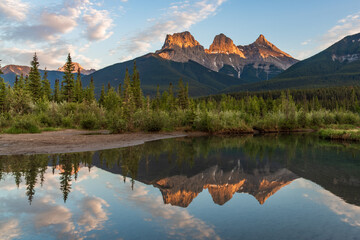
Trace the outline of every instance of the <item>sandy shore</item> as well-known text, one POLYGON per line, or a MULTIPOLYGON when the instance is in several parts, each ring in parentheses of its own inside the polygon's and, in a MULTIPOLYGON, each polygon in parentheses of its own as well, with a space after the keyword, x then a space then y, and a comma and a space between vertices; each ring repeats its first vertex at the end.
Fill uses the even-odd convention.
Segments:
POLYGON ((92 131, 70 130, 62 130, 64 131, 47 132, 36 134, 4 134, 0 135, 0 155, 31 154, 40 154, 63 153, 76 152, 93 151, 123 147, 142 144, 148 141, 170 138, 188 136, 189 134, 182 132, 158 133, 138 133, 114 134, 106 134, 108 131, 92 131))

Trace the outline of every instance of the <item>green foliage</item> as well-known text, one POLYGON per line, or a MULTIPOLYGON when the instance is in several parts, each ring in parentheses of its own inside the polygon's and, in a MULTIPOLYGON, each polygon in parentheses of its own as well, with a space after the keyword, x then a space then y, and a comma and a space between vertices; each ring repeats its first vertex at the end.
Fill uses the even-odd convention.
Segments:
POLYGON ((42 97, 43 96, 42 91, 41 76, 38 68, 39 66, 39 64, 38 59, 36 54, 35 52, 32 62, 31 60, 31 67, 27 83, 27 87, 30 92, 32 97, 35 102, 40 100, 42 97))
POLYGON ((81 120, 80 123, 81 128, 89 130, 91 130, 99 128, 99 121, 94 113, 88 113, 83 115, 81 120))
POLYGON ((17 118, 12 126, 4 131, 6 133, 14 134, 27 133, 40 133, 41 131, 35 118, 33 117, 35 116, 28 115, 24 115, 24 116, 17 118))
POLYGON ((46 69, 45 69, 42 81, 42 91, 44 99, 49 100, 51 100, 51 95, 52 91, 51 89, 50 82, 47 77, 48 74, 47 73, 46 69))
POLYGON ((67 63, 66 61, 65 67, 62 84, 63 83, 62 93, 66 101, 71 102, 75 100, 74 95, 75 95, 74 90, 74 74, 72 73, 74 69, 74 68, 70 54, 69 52, 67 59, 67 63))

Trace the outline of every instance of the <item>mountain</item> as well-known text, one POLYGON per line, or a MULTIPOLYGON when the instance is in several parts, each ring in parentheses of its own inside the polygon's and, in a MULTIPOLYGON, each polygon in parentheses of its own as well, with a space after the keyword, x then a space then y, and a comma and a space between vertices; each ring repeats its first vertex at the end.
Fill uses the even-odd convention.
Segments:
POLYGON ((117 87, 119 84, 123 84, 126 69, 128 69, 132 72, 134 61, 135 59, 137 68, 140 74, 141 86, 145 95, 150 95, 154 96, 156 93, 157 85, 159 85, 161 91, 168 89, 170 82, 176 87, 180 77, 184 82, 189 84, 189 94, 192 96, 200 96, 217 93, 219 90, 242 83, 250 83, 247 81, 229 76, 225 74, 214 71, 207 68, 194 61, 180 62, 171 61, 163 58, 155 54, 147 54, 147 55, 125 62, 112 65, 99 70, 94 73, 84 77, 82 82, 87 86, 89 83, 91 78, 93 76, 97 95, 99 93, 102 84, 106 85, 109 83, 113 86, 117 87))
MULTIPOLYGON (((1 68, 1 69, 3 73, 2 77, 4 78, 5 82, 10 83, 8 84, 13 85, 15 81, 15 77, 20 75, 23 74, 24 76, 28 75, 30 71, 30 67, 28 66, 12 65, 7 65, 1 68)), ((48 75, 48 78, 51 84, 51 87, 54 87, 55 81, 57 79, 62 80, 63 74, 64 76, 62 69, 64 69, 60 67, 58 71, 49 70, 47 71, 48 75)), ((83 69, 81 73, 83 77, 86 73, 92 73, 96 70, 86 70, 82 68, 80 64, 76 63, 75 64, 76 73, 78 68, 83 69)), ((42 77, 45 71, 40 69, 39 70, 41 77, 42 77)))
MULTIPOLYGON (((88 75, 93 73, 97 70, 93 69, 87 70, 82 67, 79 63, 73 62, 73 67, 74 67, 72 72, 75 73, 77 73, 80 68, 80 73, 84 75, 88 75)), ((65 65, 57 69, 57 71, 63 72, 65 71, 65 67, 66 63, 65 65)))
POLYGON ((23 74, 24 76, 29 74, 30 70, 30 67, 26 66, 12 65, 8 65, 1 68, 1 69, 4 75, 10 74, 19 75, 23 74))
POLYGON ((262 35, 252 44, 244 46, 236 46, 232 40, 223 34, 220 34, 215 37, 209 49, 205 49, 188 31, 166 36, 165 43, 161 49, 154 53, 165 59, 180 62, 194 61, 214 71, 221 72, 245 81, 256 82, 268 80, 277 75, 298 61, 279 49, 271 43, 262 35))
POLYGON ((348 36, 321 52, 292 66, 285 71, 269 81, 253 84, 247 84, 243 86, 231 87, 224 91, 226 92, 245 91, 252 91, 295 88, 326 87, 331 86, 358 85, 360 82, 360 33, 354 35, 348 36))

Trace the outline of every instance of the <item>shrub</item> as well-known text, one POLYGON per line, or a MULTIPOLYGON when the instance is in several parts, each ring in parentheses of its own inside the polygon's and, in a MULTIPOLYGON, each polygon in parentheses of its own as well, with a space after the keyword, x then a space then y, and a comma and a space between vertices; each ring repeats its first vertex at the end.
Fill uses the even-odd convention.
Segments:
POLYGON ((9 129, 5 130, 6 133, 14 134, 27 133, 39 133, 41 132, 35 118, 34 117, 29 115, 26 115, 17 119, 16 119, 14 123, 9 129))
POLYGON ((80 124, 81 128, 89 130, 92 130, 98 128, 99 124, 98 120, 95 115, 96 114, 90 113, 86 113, 88 114, 83 114, 82 118, 80 122, 80 124))
POLYGON ((149 111, 147 115, 143 116, 146 118, 143 120, 143 124, 140 128, 144 131, 152 132, 156 132, 160 131, 165 127, 169 117, 168 116, 165 112, 159 111, 149 111))

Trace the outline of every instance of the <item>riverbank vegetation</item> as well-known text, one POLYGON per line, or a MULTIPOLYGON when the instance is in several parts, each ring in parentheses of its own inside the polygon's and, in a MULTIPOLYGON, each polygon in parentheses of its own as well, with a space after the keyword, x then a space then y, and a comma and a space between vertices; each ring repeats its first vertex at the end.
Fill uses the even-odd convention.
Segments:
POLYGON ((39 63, 35 53, 32 63, 29 76, 17 76, 14 86, 7 85, 0 77, 0 127, 2 133, 33 133, 60 128, 103 129, 108 129, 113 133, 117 133, 137 131, 171 131, 175 130, 196 131, 202 131, 214 133, 244 133, 257 131, 266 132, 294 131, 308 129, 317 129, 332 125, 360 126, 360 89, 355 87, 340 88, 336 90, 323 90, 319 93, 314 90, 290 91, 259 93, 243 93, 236 95, 225 95, 196 99, 190 98, 188 94, 188 87, 180 79, 176 87, 170 84, 168 90, 163 92, 158 91, 155 97, 144 96, 141 90, 140 76, 135 63, 131 73, 127 70, 122 85, 116 86, 103 86, 99 97, 95 99, 94 88, 94 80, 86 87, 82 85, 80 71, 76 74, 72 73, 73 68, 71 56, 68 56, 64 75, 62 81, 57 80, 52 90, 46 72, 41 79, 38 69, 39 63), (332 98, 325 98, 326 94, 331 94, 332 98))

